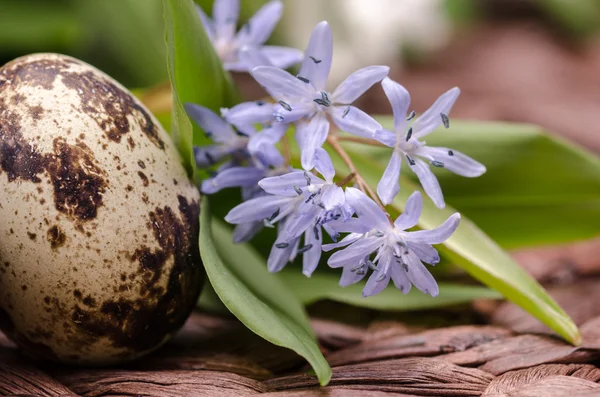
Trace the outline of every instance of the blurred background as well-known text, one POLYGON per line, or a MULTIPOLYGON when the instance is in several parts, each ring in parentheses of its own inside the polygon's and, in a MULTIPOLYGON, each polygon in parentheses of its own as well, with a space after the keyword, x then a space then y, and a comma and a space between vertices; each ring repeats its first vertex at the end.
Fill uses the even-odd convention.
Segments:
MULTIPOLYGON (((422 111, 440 94, 453 86, 459 86, 463 93, 451 116, 472 119, 529 122, 540 125, 600 154, 600 0, 283 0, 286 12, 272 39, 273 44, 284 44, 304 49, 314 25, 324 19, 329 20, 334 33, 335 51, 330 85, 334 85, 357 68, 371 64, 387 64, 391 66, 391 77, 407 87, 411 93, 415 110, 422 111)), ((166 61, 161 0, 0 0, 0 64, 31 52, 60 52, 80 58, 96 66, 131 88, 149 88, 167 81, 166 61)), ((390 113, 390 108, 380 88, 376 86, 360 99, 358 106, 371 113, 390 113)), ((600 241, 595 241, 569 247, 569 255, 579 256, 578 262, 595 260, 600 241)), ((260 98, 264 93, 247 75, 234 75, 246 99, 260 98)), ((260 0, 242 0, 241 24, 266 1, 260 0)), ((210 15, 212 0, 196 0, 210 15)))
MULTIPOLYGON (((453 112, 453 117, 534 122, 600 153, 600 129, 597 117, 600 101, 600 0, 284 0, 285 14, 272 41, 304 49, 315 23, 326 18, 334 31, 335 51, 331 83, 336 84, 354 69, 371 64, 384 63, 392 66, 391 76, 406 86, 412 94, 415 110, 422 110, 443 91, 456 85, 464 91, 453 112)), ((167 80, 161 0, 0 0, 0 63, 28 53, 47 51, 69 54, 84 60, 107 72, 128 87, 141 88, 151 87, 167 80)), ((388 113, 389 108, 379 88, 374 88, 358 105, 373 113, 388 113)), ((263 94, 245 75, 237 76, 248 99, 263 94)), ((263 4, 264 0, 242 0, 242 22, 263 4)), ((213 0, 196 0, 209 14, 213 0)))

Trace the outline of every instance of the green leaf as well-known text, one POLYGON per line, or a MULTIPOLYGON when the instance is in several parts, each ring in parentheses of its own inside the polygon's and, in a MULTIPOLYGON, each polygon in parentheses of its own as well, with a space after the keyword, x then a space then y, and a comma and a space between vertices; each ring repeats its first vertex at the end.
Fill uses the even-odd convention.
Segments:
MULTIPOLYGON (((463 217, 457 230, 443 245, 438 247, 442 253, 481 282, 501 293, 507 298, 537 318, 571 343, 578 344, 582 341, 579 330, 570 318, 534 279, 529 275, 500 247, 468 218, 463 217)), ((347 150, 362 175, 371 186, 376 186, 385 167, 377 157, 372 157, 373 152, 359 151, 347 150)), ((432 229, 444 222, 455 210, 448 206, 442 210, 438 209, 427 197, 424 201, 422 216, 419 221, 419 228, 432 229)), ((390 207, 397 213, 402 211, 405 203, 411 193, 416 190, 421 190, 419 185, 402 175, 401 182, 402 190, 390 207)), ((345 169, 339 159, 334 156, 337 169, 345 169)))
MULTIPOLYGON (((510 249, 537 245, 562 243, 600 236, 600 159, 584 149, 549 135, 539 127, 531 125, 493 122, 469 122, 453 120, 450 130, 439 130, 426 137, 427 145, 447 147, 460 151, 484 163, 488 170, 482 177, 472 179, 458 176, 444 169, 434 169, 442 187, 447 202, 474 222, 500 245, 510 249)), ((389 149, 379 148, 366 149, 361 145, 361 153, 368 149, 369 156, 384 167, 389 160, 389 149)), ((378 118, 387 128, 392 126, 391 117, 378 118)), ((409 178, 416 180, 414 174, 404 168, 409 178)))
POLYGON ((186 169, 196 178, 196 168, 193 156, 193 144, 202 145, 209 142, 198 126, 191 124, 182 105, 188 102, 199 104, 217 111, 220 107, 229 106, 233 103, 237 95, 229 75, 223 70, 222 65, 214 49, 203 28, 193 0, 163 0, 169 73, 173 94, 173 105, 172 136, 182 155, 186 169))
POLYGON ((202 259, 209 279, 215 291, 225 306, 249 329, 265 339, 276 345, 292 349, 307 360, 313 368, 322 385, 326 385, 331 377, 331 369, 320 351, 301 303, 297 299, 286 287, 275 274, 271 274, 266 270, 265 261, 247 244, 236 245, 232 241, 232 234, 222 223, 212 222, 207 198, 203 198, 200 220, 201 233, 199 242, 202 259))
POLYGON ((434 298, 413 288, 406 296, 394 288, 387 288, 377 295, 365 298, 362 297, 362 290, 365 285, 361 283, 343 287, 338 286, 339 275, 321 272, 315 273, 309 278, 300 273, 297 268, 281 271, 280 276, 298 298, 306 305, 323 300, 331 300, 355 306, 379 310, 394 311, 407 311, 422 310, 450 306, 469 302, 475 299, 483 298, 494 299, 502 299, 502 294, 483 287, 440 283, 440 294, 434 298))

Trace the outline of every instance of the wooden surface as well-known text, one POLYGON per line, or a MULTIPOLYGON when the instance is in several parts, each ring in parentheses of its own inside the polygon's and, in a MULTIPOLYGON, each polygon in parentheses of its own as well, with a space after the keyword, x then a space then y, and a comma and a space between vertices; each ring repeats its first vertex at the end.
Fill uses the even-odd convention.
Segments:
POLYGON ((329 387, 321 388, 300 357, 288 350, 271 345, 248 331, 234 319, 199 313, 195 313, 174 340, 150 357, 121 368, 100 369, 61 367, 32 361, 20 355, 12 343, 4 338, 0 339, 0 396, 167 396, 246 396, 260 394, 267 396, 525 396, 600 396, 600 369, 596 365, 600 359, 600 309, 594 303, 600 290, 600 279, 591 278, 548 288, 581 327, 585 342, 578 348, 565 343, 510 303, 480 302, 472 306, 458 308, 467 318, 485 318, 489 324, 459 325, 426 329, 377 315, 370 311, 353 309, 352 315, 366 320, 358 326, 330 319, 312 317, 324 353, 333 367, 333 377, 329 387))

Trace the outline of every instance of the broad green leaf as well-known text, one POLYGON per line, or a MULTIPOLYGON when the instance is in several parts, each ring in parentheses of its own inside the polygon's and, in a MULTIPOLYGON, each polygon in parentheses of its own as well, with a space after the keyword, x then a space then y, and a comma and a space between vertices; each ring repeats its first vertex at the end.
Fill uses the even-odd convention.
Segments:
MULTIPOLYGON (((571 343, 578 344, 582 341, 579 330, 570 318, 534 279, 529 275, 500 247, 468 218, 463 217, 457 230, 443 245, 438 247, 442 253, 481 282, 501 293, 507 298, 537 318, 571 343)), ((348 152, 354 161, 361 174, 371 186, 376 186, 383 172, 385 166, 375 157, 365 151, 358 152, 348 149, 348 152)), ((455 210, 448 206, 440 211, 429 199, 425 199, 419 225, 422 229, 432 229, 444 222, 455 210)), ((404 204, 413 191, 420 190, 420 186, 402 175, 400 194, 389 208, 393 208, 396 213, 401 212, 404 204)), ((344 169, 338 158, 334 156, 337 169, 344 169)))
MULTIPOLYGON (((469 122, 452 120, 451 128, 438 130, 426 137, 427 145, 447 147, 460 151, 485 164, 488 170, 482 177, 470 179, 458 176, 444 169, 434 169, 442 187, 447 202, 474 222, 500 245, 509 249, 546 244, 556 244, 600 236, 600 159, 584 149, 547 134, 539 127, 531 125, 493 122, 469 122)), ((367 148, 361 146, 361 153, 368 151, 370 156, 384 167, 389 160, 389 148, 367 148)), ((392 127, 391 117, 378 118, 387 127, 392 127)), ((403 167, 408 177, 415 180, 415 175, 403 167)))
MULTIPOLYGON (((167 34, 167 41, 172 72, 171 81, 176 86, 177 94, 182 104, 189 102, 198 104, 212 109, 218 113, 220 108, 233 105, 237 98, 238 94, 234 86, 230 75, 223 70, 222 64, 215 51, 213 46, 205 32, 197 12, 196 6, 193 0, 163 0, 167 34)), ((194 144, 199 145, 209 143, 209 141, 204 135, 198 126, 194 125, 194 144)))
POLYGON ((286 287, 275 274, 270 274, 266 269, 265 260, 246 244, 237 245, 232 242, 232 233, 221 223, 212 221, 207 199, 203 198, 200 221, 201 234, 199 242, 202 259, 209 279, 215 291, 225 306, 249 329, 273 344, 291 349, 306 359, 313 368, 322 385, 327 384, 331 377, 331 369, 320 351, 301 303, 286 287))
POLYGON ((440 283, 440 294, 434 298, 413 288, 406 296, 394 288, 387 288, 377 295, 365 298, 362 297, 363 282, 345 287, 341 287, 337 284, 341 275, 321 272, 314 273, 309 279, 297 269, 287 269, 279 273, 284 281, 298 298, 306 305, 323 300, 331 300, 355 306, 379 310, 396 311, 409 311, 429 309, 450 306, 469 302, 478 298, 501 299, 501 294, 483 287, 440 283))
POLYGON ((212 45, 203 28, 193 0, 163 0, 169 73, 173 94, 173 112, 171 134, 183 157, 185 168, 196 178, 197 173, 193 155, 193 144, 199 145, 208 143, 198 126, 191 124, 182 105, 188 102, 199 104, 217 111, 220 107, 231 105, 236 94, 229 75, 225 73, 212 45))
POLYGON ((214 290, 209 280, 206 280, 205 285, 204 285, 200 296, 198 300, 197 307, 201 310, 212 313, 225 314, 229 314, 229 311, 224 305, 214 290))

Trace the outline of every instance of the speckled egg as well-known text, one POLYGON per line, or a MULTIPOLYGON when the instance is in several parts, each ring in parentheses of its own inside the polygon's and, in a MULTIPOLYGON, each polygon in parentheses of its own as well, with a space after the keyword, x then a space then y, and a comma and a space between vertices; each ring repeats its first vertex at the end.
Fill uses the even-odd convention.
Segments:
POLYGON ((202 285, 204 274, 198 250, 199 193, 187 177, 177 150, 167 134, 146 108, 127 90, 107 75, 81 61, 59 54, 36 54, 14 60, 0 68, 0 328, 28 354, 60 362, 101 365, 131 360, 157 348, 181 327, 195 305, 202 285))

